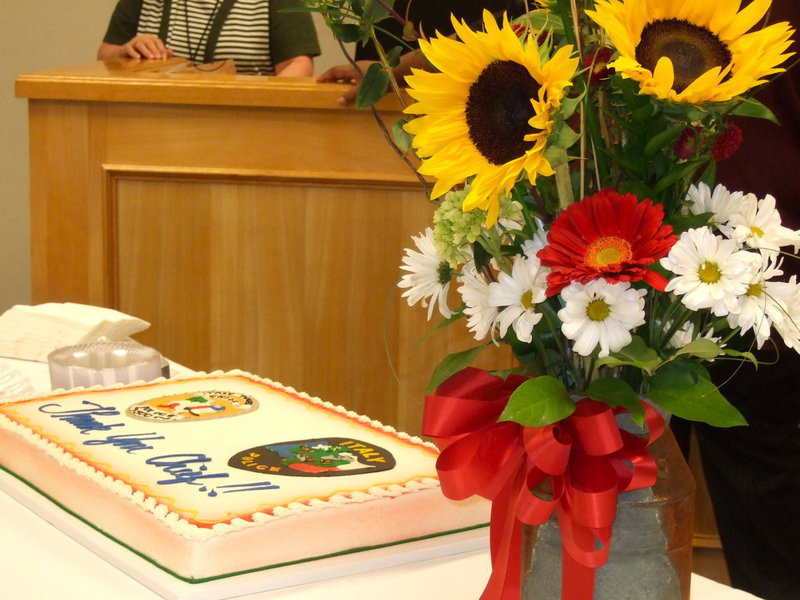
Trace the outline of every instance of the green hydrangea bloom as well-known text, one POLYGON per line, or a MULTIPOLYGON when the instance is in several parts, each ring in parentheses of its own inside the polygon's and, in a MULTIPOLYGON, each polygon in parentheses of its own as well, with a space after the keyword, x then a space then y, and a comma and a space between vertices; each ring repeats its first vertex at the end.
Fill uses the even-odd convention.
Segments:
MULTIPOLYGON (((468 261, 471 257, 471 245, 480 238, 485 231, 486 212, 482 210, 476 209, 465 213, 462 209, 462 202, 469 192, 468 188, 448 192, 434 214, 434 242, 437 250, 453 269, 468 261)), ((507 197, 501 197, 499 219, 521 220, 521 206, 507 197)))

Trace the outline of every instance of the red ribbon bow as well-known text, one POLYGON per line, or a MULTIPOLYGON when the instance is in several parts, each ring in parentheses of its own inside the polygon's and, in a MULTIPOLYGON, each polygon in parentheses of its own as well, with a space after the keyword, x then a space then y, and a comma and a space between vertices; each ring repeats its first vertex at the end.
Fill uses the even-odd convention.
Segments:
POLYGON ((436 465, 443 492, 450 499, 464 499, 477 494, 492 501, 490 540, 493 571, 480 600, 518 600, 520 591, 522 523, 537 525, 545 523, 556 509, 562 538, 562 600, 592 600, 594 585, 594 569, 606 563, 615 518, 618 493, 651 486, 656 482, 656 463, 645 448, 664 432, 664 420, 650 405, 643 403, 649 438, 643 438, 619 429, 614 415, 623 411, 589 399, 578 400, 575 412, 565 420, 545 427, 524 427, 514 422, 496 422, 512 392, 528 378, 515 375, 503 380, 481 370, 468 368, 447 380, 425 402, 422 434, 435 438, 442 451, 436 465), (552 485, 552 499, 540 498, 532 490, 550 477, 552 485))

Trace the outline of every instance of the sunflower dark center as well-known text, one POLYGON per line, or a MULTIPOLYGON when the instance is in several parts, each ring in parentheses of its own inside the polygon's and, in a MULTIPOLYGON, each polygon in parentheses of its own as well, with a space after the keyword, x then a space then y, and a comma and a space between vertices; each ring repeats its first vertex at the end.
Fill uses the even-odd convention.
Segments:
POLYGON ((466 105, 466 119, 470 139, 481 154, 492 164, 501 165, 522 156, 534 143, 523 140, 525 136, 535 130, 527 123, 535 115, 531 100, 537 98, 540 86, 523 65, 512 61, 495 61, 485 68, 470 88, 466 105))
POLYGON ((636 59, 643 66, 652 72, 660 58, 667 57, 672 61, 675 76, 673 88, 678 94, 685 89, 696 79, 711 68, 729 66, 733 56, 727 46, 713 33, 704 27, 696 25, 680 19, 663 19, 648 23, 643 29, 640 41, 636 48, 636 59))

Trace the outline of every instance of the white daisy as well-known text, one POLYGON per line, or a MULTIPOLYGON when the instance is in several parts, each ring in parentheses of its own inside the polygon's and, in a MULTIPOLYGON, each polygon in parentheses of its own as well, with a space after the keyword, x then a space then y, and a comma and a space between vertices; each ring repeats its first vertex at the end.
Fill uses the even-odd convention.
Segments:
POLYGON ((574 341, 574 351, 583 356, 590 356, 599 344, 600 348, 599 356, 604 357, 627 346, 632 341, 631 330, 645 323, 644 300, 645 291, 632 288, 628 282, 611 283, 601 278, 585 284, 573 282, 561 291, 561 296, 566 305, 557 313, 562 322, 562 333, 569 339, 574 341))
POLYGON ((764 342, 770 337, 771 327, 774 322, 778 322, 786 317, 788 303, 797 293, 797 286, 784 282, 769 280, 783 274, 780 268, 780 261, 773 255, 768 255, 763 258, 762 268, 753 274, 746 293, 738 298, 739 306, 735 313, 729 314, 727 318, 729 325, 733 328, 740 327, 742 336, 752 330, 756 338, 757 347, 761 348, 764 342))
MULTIPOLYGON (((696 339, 705 338, 717 343, 722 339, 718 336, 714 336, 714 329, 710 328, 702 335, 695 334, 695 325, 692 321, 687 321, 675 332, 667 343, 667 346, 673 348, 682 348, 696 339)), ((669 329, 672 325, 672 321, 667 321, 664 329, 669 329)))
POLYGON ((407 299, 408 303, 411 307, 419 301, 423 307, 428 307, 428 320, 430 320, 433 312, 434 306, 438 305, 440 314, 446 319, 453 315, 447 304, 447 296, 452 274, 449 264, 438 252, 434 244, 433 231, 430 227, 422 233, 412 238, 418 250, 406 248, 400 269, 409 272, 404 275, 398 283, 398 287, 407 289, 401 296, 407 299))
MULTIPOLYGON (((505 336, 508 330, 512 326, 517 337, 520 341, 528 343, 532 341, 533 327, 542 319, 542 314, 536 311, 536 306, 546 300, 546 277, 549 269, 543 267, 535 254, 527 258, 523 256, 515 256, 511 275, 501 272, 498 276, 498 280, 489 284, 489 304, 502 309, 497 317, 501 337, 505 336)), ((527 244, 534 250, 535 244, 528 240, 527 244)))
POLYGON ((740 249, 736 242, 714 235, 708 227, 685 231, 670 250, 669 254, 659 262, 662 266, 676 275, 667 284, 666 291, 679 295, 683 304, 691 310, 710 308, 716 316, 724 316, 738 309, 738 297, 746 293, 753 275, 759 268, 761 260, 758 254, 740 249))
POLYGON ((727 235, 731 228, 726 227, 732 215, 739 213, 743 210, 744 192, 729 192, 727 188, 719 183, 712 192, 707 184, 700 183, 696 186, 692 184, 687 195, 687 200, 691 202, 688 210, 695 215, 706 213, 713 213, 709 223, 717 227, 727 235))
POLYGON ((774 197, 769 194, 759 201, 752 193, 744 197, 744 203, 740 211, 732 215, 728 222, 731 232, 725 235, 753 248, 768 252, 778 252, 782 246, 793 246, 796 253, 800 244, 800 231, 794 231, 781 225, 781 218, 775 206, 776 202, 774 197))
POLYGON ((464 313, 468 316, 467 324, 468 330, 472 332, 476 340, 483 340, 491 331, 494 340, 494 331, 499 312, 497 308, 489 303, 489 284, 483 276, 477 270, 473 261, 464 266, 460 280, 462 284, 457 288, 465 304, 464 313))
POLYGON ((785 283, 785 289, 781 290, 787 294, 783 299, 786 309, 782 314, 780 319, 775 319, 773 325, 775 329, 781 337, 786 346, 800 353, 800 286, 798 286, 793 275, 790 281, 785 283))

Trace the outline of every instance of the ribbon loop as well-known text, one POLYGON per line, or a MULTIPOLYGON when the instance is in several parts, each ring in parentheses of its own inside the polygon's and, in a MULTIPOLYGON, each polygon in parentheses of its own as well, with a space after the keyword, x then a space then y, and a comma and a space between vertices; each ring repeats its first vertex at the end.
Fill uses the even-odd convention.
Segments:
POLYGON ((623 447, 623 440, 614 413, 607 404, 588 399, 582 399, 576 405, 576 410, 567 420, 568 424, 575 431, 576 437, 580 442, 583 452, 591 456, 602 456, 612 454, 623 447))

